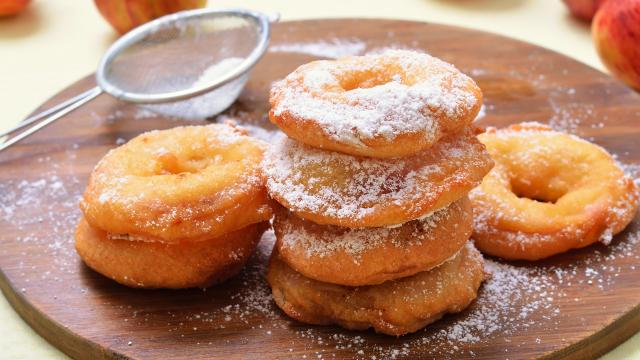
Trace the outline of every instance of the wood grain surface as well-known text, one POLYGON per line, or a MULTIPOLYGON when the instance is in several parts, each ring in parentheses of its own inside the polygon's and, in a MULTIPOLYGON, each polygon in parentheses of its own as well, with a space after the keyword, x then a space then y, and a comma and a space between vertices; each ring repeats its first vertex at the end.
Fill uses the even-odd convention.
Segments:
MULTIPOLYGON (((80 214, 77 204, 92 167, 108 150, 146 130, 168 128, 191 122, 159 117, 104 95, 0 156, 0 286, 13 307, 40 334, 73 358, 204 358, 213 359, 300 358, 313 359, 356 358, 367 359, 406 358, 593 358, 622 342, 640 328, 640 226, 638 218, 607 247, 598 244, 535 264, 502 262, 488 258, 487 270, 492 273, 475 303, 463 313, 447 317, 419 333, 397 338, 366 332, 352 332, 333 327, 310 326, 292 321, 273 305, 263 274, 273 236, 266 234, 258 252, 241 275, 220 286, 204 290, 154 291, 129 289, 100 276, 83 265, 73 250, 73 229, 80 214)), ((481 124, 502 126, 525 120, 541 121, 589 139, 609 149, 637 178, 640 167, 640 97, 608 76, 575 61, 542 48, 495 35, 447 26, 403 21, 354 19, 288 22, 275 25, 271 49, 255 69, 242 97, 226 112, 258 137, 269 138, 275 129, 266 122, 268 88, 273 80, 281 78, 300 64, 319 58, 376 51, 389 47, 421 49, 451 62, 476 79, 485 94, 485 116, 478 120, 481 124)), ((86 77, 54 96, 43 109, 95 85, 92 77, 86 77)))

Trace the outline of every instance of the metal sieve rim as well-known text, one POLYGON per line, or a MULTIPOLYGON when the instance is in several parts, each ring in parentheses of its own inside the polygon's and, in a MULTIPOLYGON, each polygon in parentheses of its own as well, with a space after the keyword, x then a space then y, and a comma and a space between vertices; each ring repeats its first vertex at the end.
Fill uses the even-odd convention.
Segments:
POLYGON ((186 99, 206 93, 239 77, 249 71, 264 54, 268 46, 270 35, 270 21, 267 15, 249 10, 236 8, 228 9, 201 9, 185 11, 164 16, 142 25, 125 34, 110 47, 100 61, 96 74, 96 81, 102 90, 119 99, 135 103, 147 104, 171 102, 186 99), (152 94, 124 91, 109 81, 106 75, 106 69, 120 52, 135 43, 160 27, 190 18, 196 18, 214 16, 229 16, 231 15, 249 19, 257 24, 259 29, 259 37, 257 45, 242 63, 232 71, 217 78, 206 84, 188 89, 169 92, 152 94))

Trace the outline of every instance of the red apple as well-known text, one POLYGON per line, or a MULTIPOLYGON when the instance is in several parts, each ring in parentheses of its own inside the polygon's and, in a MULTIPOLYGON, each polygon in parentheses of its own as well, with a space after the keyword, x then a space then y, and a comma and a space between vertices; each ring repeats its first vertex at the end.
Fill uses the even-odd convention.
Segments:
POLYGON ((597 12, 592 25, 592 34, 598 54, 609 71, 634 89, 640 90, 640 0, 609 0, 597 12))
POLYGON ((29 4, 30 0, 0 0, 0 16, 10 16, 15 15, 21 12, 29 4))
POLYGON ((137 26, 164 15, 184 10, 205 7, 208 0, 94 0, 95 4, 102 15, 118 32, 122 34, 137 26))
POLYGON ((585 21, 590 22, 598 9, 606 0, 563 0, 569 9, 572 15, 580 19, 585 21))

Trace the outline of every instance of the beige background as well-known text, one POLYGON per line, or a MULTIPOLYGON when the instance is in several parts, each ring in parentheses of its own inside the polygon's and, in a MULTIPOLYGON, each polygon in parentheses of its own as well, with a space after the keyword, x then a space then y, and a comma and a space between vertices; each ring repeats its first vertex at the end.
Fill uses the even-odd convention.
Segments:
MULTIPOLYGON (((42 102, 77 79, 92 72, 104 51, 116 39, 116 35, 96 11, 92 0, 37 0, 19 17, 0 20, 0 103, 2 110, 0 117, 0 130, 5 129, 23 118, 42 102)), ((382 17, 408 19, 452 24, 499 33, 547 47, 575 58, 593 67, 604 70, 592 46, 588 26, 570 18, 560 0, 395 0, 391 1, 353 0, 321 0, 317 1, 255 0, 249 1, 209 0, 210 6, 227 7, 244 7, 270 12, 279 11, 284 20, 316 17, 382 17)), ((51 346, 26 325, 12 309, 4 298, 0 295, 0 358, 15 359, 66 358, 63 354, 51 346)), ((640 333, 607 355, 606 359, 640 359, 640 333)))

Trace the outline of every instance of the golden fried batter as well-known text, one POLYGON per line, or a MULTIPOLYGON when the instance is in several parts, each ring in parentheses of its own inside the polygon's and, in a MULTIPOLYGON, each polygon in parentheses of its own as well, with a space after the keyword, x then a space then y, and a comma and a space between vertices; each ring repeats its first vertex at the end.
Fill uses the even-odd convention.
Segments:
POLYGON ((259 167, 267 144, 245 135, 242 130, 226 124, 213 124, 206 126, 177 127, 172 129, 144 133, 108 153, 98 164, 92 173, 81 203, 81 208, 87 221, 94 227, 108 232, 155 239, 169 243, 210 239, 271 218, 272 212, 268 204, 264 178, 259 167))
POLYGON ((451 65, 426 54, 407 50, 390 50, 380 54, 346 57, 335 60, 319 60, 302 65, 284 79, 274 84, 270 94, 271 110, 268 117, 290 137, 311 146, 352 155, 380 158, 406 157, 415 154, 432 146, 445 136, 459 131, 471 123, 480 109, 482 101, 482 92, 475 82, 451 65))
POLYGON ((284 137, 271 148, 265 157, 264 166, 269 194, 277 201, 300 217, 318 224, 334 225, 353 228, 394 226, 416 219, 443 207, 463 197, 480 182, 494 164, 484 146, 477 140, 474 132, 470 129, 442 139, 432 147, 414 156, 398 159, 377 159, 351 156, 313 148, 284 137))
POLYGON ((484 278, 482 255, 469 242, 455 257, 436 268, 416 275, 371 286, 349 287, 326 283, 306 278, 292 269, 283 261, 275 249, 270 262, 267 279, 271 286, 274 300, 283 311, 293 318, 306 323, 321 325, 337 324, 348 329, 362 330, 372 327, 378 332, 391 335, 401 335, 414 332, 437 320, 447 313, 455 313, 463 310, 476 298, 479 287, 484 278))
POLYGON ((478 137, 486 146, 496 163, 495 167, 484 179, 481 185, 470 193, 474 211, 474 238, 479 249, 488 254, 508 259, 538 260, 576 248, 584 247, 598 241, 608 244, 614 235, 623 230, 634 217, 638 207, 638 190, 632 179, 626 176, 607 151, 596 145, 572 135, 553 131, 547 126, 536 123, 525 123, 502 129, 490 129, 478 137))
POLYGON ((177 288, 206 287, 223 281, 238 273, 253 252, 264 231, 268 226, 267 222, 257 223, 213 239, 172 244, 153 241, 138 241, 122 239, 90 226, 86 220, 82 217, 76 231, 76 250, 85 263, 94 270, 126 286, 146 288, 177 288))
POLYGON ((278 206, 273 226, 277 240, 276 245, 281 259, 296 271, 309 278, 324 282, 351 286, 374 285, 387 281, 413 275, 430 269, 441 264, 458 252, 471 236, 473 222, 471 204, 466 196, 421 220, 415 220, 394 228, 370 228, 352 229, 328 225, 319 225, 300 218, 284 208, 278 206))

